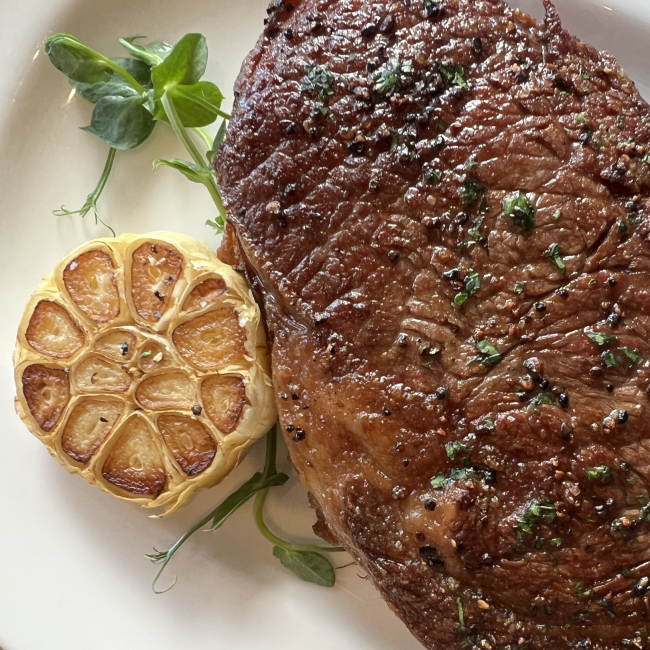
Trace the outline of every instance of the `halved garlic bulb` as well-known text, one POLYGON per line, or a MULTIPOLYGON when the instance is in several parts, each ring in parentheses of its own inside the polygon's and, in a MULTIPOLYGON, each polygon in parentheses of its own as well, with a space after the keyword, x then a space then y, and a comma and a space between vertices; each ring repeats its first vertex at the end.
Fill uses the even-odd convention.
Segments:
POLYGON ((276 417, 269 372, 268 354, 259 310, 243 278, 232 268, 220 262, 205 244, 176 233, 159 232, 90 241, 70 254, 41 285, 28 304, 19 329, 14 361, 17 392, 16 409, 27 426, 66 468, 117 497, 151 507, 166 506, 166 514, 177 509, 199 488, 215 485, 236 466, 246 449, 269 429, 276 417))

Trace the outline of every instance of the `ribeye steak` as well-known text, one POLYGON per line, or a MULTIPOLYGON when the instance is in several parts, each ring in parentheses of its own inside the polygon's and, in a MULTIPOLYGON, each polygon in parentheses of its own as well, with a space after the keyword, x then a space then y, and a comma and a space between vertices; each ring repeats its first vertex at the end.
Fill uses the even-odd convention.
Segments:
POLYGON ((498 0, 278 0, 270 6, 264 32, 237 80, 234 115, 215 163, 231 222, 222 254, 239 260, 264 302, 273 349, 273 368, 280 418, 293 461, 319 509, 321 534, 332 536, 357 557, 391 607, 427 648, 592 649, 646 648, 650 600, 650 368, 650 220, 647 203, 650 180, 650 109, 611 55, 594 50, 564 31, 550 1, 543 26, 498 0))

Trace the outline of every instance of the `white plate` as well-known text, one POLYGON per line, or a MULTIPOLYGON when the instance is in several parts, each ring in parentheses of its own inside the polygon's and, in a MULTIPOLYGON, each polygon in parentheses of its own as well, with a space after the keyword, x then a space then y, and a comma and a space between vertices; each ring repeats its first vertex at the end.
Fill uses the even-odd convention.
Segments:
MULTIPOLYGON (((216 533, 197 533, 169 564, 168 576, 179 575, 178 585, 166 595, 155 596, 149 587, 156 569, 143 556, 153 548, 166 549, 195 521, 263 464, 259 445, 223 485, 201 495, 173 519, 151 520, 143 511, 114 499, 63 471, 14 416, 11 354, 17 325, 25 302, 40 280, 67 252, 89 238, 107 233, 91 219, 55 218, 50 212, 61 204, 76 208, 95 184, 103 165, 106 147, 75 127, 87 124, 90 109, 81 99, 68 103, 69 88, 40 51, 44 38, 57 31, 72 33, 103 52, 118 55, 117 37, 141 34, 173 42, 188 31, 203 31, 212 50, 208 75, 229 95, 241 62, 261 32, 266 0, 155 0, 57 0, 4 0, 0 5, 2 75, 0 79, 0 242, 2 314, 0 325, 0 404, 3 426, 0 436, 0 646, 6 650, 163 650, 195 648, 291 650, 416 650, 420 647, 354 566, 337 572, 337 586, 330 590, 303 583, 282 568, 254 527, 249 504, 216 533)), ((173 138, 161 131, 136 153, 118 154, 116 168, 101 204, 103 215, 119 232, 175 229, 217 244, 203 223, 215 213, 205 192, 169 169, 151 173, 152 158, 183 155, 173 138)), ((614 53, 643 92, 650 88, 648 35, 650 31, 648 0, 562 0, 557 2, 566 27, 592 44, 614 53)), ((293 476, 287 487, 273 491, 269 507, 270 518, 281 533, 308 539, 313 516, 306 503, 306 494, 286 461, 281 465, 293 476)), ((524 0, 521 8, 541 17, 538 0, 524 0)))

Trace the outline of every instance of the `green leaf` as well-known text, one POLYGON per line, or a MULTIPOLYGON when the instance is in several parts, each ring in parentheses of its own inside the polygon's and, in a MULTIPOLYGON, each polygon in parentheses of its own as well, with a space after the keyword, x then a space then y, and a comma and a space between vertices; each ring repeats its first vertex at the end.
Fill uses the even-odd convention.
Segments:
POLYGON ((152 69, 152 81, 154 89, 154 96, 156 100, 160 99, 166 90, 178 85, 191 86, 198 83, 205 72, 208 54, 208 50, 205 38, 202 34, 186 34, 173 48, 166 58, 158 65, 152 69))
POLYGON ((204 169, 194 163, 177 159, 172 160, 156 159, 153 163, 153 168, 155 172, 160 166, 166 166, 175 169, 184 175, 186 178, 195 183, 205 183, 205 177, 210 174, 204 169))
POLYGON ((283 485, 288 479, 288 475, 281 473, 276 473, 265 480, 263 473, 257 472, 250 479, 223 501, 223 502, 212 514, 212 521, 208 530, 212 531, 217 529, 239 508, 254 495, 264 489, 283 485))
POLYGON ((137 91, 119 75, 114 75, 109 81, 102 81, 92 84, 76 83, 76 89, 78 94, 91 103, 95 104, 106 97, 138 97, 137 91))
POLYGON ((83 129, 96 136, 115 149, 122 150, 135 148, 147 139, 151 134, 155 126, 155 122, 148 110, 144 107, 142 97, 126 97, 108 96, 98 101, 92 114, 91 125, 83 129))
POLYGON ((211 166, 213 164, 214 158, 225 137, 226 131, 226 126, 227 122, 226 119, 223 119, 218 130, 213 142, 211 149, 207 152, 206 157, 211 166))
POLYGON ((515 293, 520 294, 518 295, 523 294, 526 290, 527 286, 527 282, 523 281, 521 281, 516 283, 514 289, 515 293))
POLYGON ((457 294, 454 299, 454 304, 459 307, 463 305, 467 300, 469 297, 468 293, 462 292, 458 294, 457 294))
POLYGON ((618 350, 623 353, 628 361, 628 365, 631 369, 634 365, 639 365, 643 363, 643 358, 640 353, 640 350, 638 349, 631 350, 631 349, 627 347, 623 347, 618 350))
POLYGON ((550 260, 558 269, 562 276, 566 275, 566 266, 563 260, 560 247, 557 243, 553 243, 549 248, 547 252, 550 260))
MULTIPOLYGON (((180 85, 173 87, 168 91, 183 125, 189 128, 206 126, 213 123, 221 113, 220 108, 224 96, 213 82, 203 81, 190 86, 180 85)), ((161 103, 157 102, 154 117, 159 120, 169 121, 161 103)))
POLYGON ((408 74, 412 74, 414 71, 413 65, 411 61, 402 62, 396 57, 390 57, 373 75, 373 89, 375 93, 381 96, 388 96, 400 90, 402 86, 402 77, 408 74))
POLYGON ((495 365, 501 360, 502 356, 497 348, 487 340, 483 339, 484 340, 475 341, 474 344, 477 349, 480 353, 478 360, 481 363, 486 366, 491 367, 495 365))
POLYGON ((515 225, 525 231, 530 229, 535 226, 536 221, 535 219, 536 209, 528 199, 525 193, 519 191, 517 195, 506 199, 503 204, 503 210, 504 214, 512 219, 515 225))
POLYGON ((114 58, 112 61, 128 72, 135 80, 143 86, 150 86, 151 82, 151 67, 139 60, 132 58, 114 58))
POLYGON ((590 340, 599 346, 603 346, 608 344, 617 342, 617 338, 606 333, 601 332, 585 331, 586 334, 590 340))
POLYGON ((110 64, 98 53, 84 45, 77 39, 67 34, 56 34, 45 42, 44 49, 53 65, 73 81, 92 84, 102 81, 107 81, 113 74, 110 64))
POLYGON ((135 43, 135 41, 145 37, 139 36, 120 38, 120 43, 137 59, 151 67, 161 64, 167 57, 173 49, 171 45, 165 42, 159 41, 141 45, 135 43))
POLYGON ((291 571, 299 578, 304 581, 312 583, 325 587, 333 587, 335 583, 335 575, 333 567, 327 558, 322 554, 315 552, 298 551, 291 549, 287 549, 277 546, 273 546, 273 555, 280 560, 283 566, 291 571))

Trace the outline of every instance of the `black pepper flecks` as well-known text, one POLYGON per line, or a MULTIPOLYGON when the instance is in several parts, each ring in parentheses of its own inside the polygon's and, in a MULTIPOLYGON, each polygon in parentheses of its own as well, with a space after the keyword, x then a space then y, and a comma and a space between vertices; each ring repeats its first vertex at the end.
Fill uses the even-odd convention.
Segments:
POLYGON ((292 433, 295 429, 294 425, 290 424, 286 427, 286 431, 289 433, 292 433))
POLYGON ((425 502, 425 509, 432 512, 434 511, 437 505, 435 501, 431 499, 430 499, 425 502))
POLYGON ((299 442, 305 439, 306 437, 306 432, 301 428, 297 428, 295 433, 293 437, 292 438, 294 442, 299 442))
POLYGON ((398 252, 394 250, 390 250, 388 254, 389 261, 394 263, 398 260, 400 256, 398 252))
POLYGON ((282 400, 288 400, 288 396, 286 393, 282 392, 279 393, 279 398, 282 400))
POLYGON ((159 301, 164 302, 165 298, 165 296, 161 294, 161 292, 157 290, 154 293, 155 296, 159 301))
POLYGON ((610 287, 614 287, 617 285, 617 281, 615 278, 611 277, 609 278, 608 279, 608 283, 610 287))
POLYGON ((610 393, 612 393, 614 390, 614 386, 610 384, 609 383, 606 387, 606 390, 610 393))
POLYGON ((439 387, 436 391, 435 395, 438 400, 445 400, 448 394, 448 389, 445 387, 439 387))
POLYGON ((299 395, 293 392, 291 396, 293 401, 299 400, 299 395))
POLYGON ((121 347, 122 356, 126 356, 127 355, 129 350, 129 346, 127 342, 126 342, 122 344, 121 347))
POLYGON ((567 408, 569 403, 569 398, 568 394, 564 393, 561 393, 558 399, 559 403, 562 408, 567 408))
POLYGON ((618 415, 617 422, 619 425, 623 425, 627 423, 629 418, 628 411, 626 410, 619 410, 618 415))
POLYGON ((541 302, 537 302, 535 305, 535 309, 539 312, 543 312, 546 311, 547 307, 546 304, 545 304, 541 302))
POLYGON ((202 412, 203 408, 199 405, 194 405, 191 410, 194 416, 200 416, 202 412))
POLYGON ((383 408, 383 415, 387 417, 391 415, 391 411, 389 409, 385 408, 383 408))

